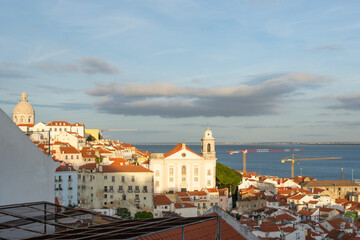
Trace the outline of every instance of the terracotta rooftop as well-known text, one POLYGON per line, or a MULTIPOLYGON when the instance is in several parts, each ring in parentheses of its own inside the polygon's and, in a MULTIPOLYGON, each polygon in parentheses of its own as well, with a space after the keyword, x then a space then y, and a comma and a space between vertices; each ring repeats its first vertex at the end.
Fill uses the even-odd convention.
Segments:
POLYGON ((171 205, 172 201, 165 195, 155 195, 154 198, 154 205, 171 205))
POLYGON ((188 191, 187 193, 191 196, 205 196, 208 194, 204 191, 188 191))
POLYGON ((192 204, 188 203, 175 203, 174 205, 176 209, 183 208, 198 208, 192 204))
POLYGON ((317 181, 311 181, 305 184, 304 187, 313 188, 317 187, 321 187, 344 186, 360 186, 360 185, 351 181, 347 180, 321 180, 317 181))
MULTIPOLYGON (((120 166, 102 165, 100 163, 99 167, 102 166, 103 168, 101 172, 152 172, 152 171, 141 166, 130 165, 126 166, 120 166)), ((89 163, 79 167, 79 169, 84 169, 91 170, 98 169, 99 173, 100 172, 98 168, 97 167, 97 163, 89 163)))
MULTIPOLYGON (((164 155, 165 158, 170 156, 183 149, 182 148, 183 143, 178 143, 173 149, 166 153, 164 155)), ((193 151, 185 145, 185 149, 201 157, 203 157, 197 153, 193 151)))

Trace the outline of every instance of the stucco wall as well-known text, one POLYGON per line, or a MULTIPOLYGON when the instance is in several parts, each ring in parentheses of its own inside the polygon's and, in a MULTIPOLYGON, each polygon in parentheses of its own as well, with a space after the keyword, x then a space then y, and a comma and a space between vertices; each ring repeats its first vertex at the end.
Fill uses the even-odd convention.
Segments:
POLYGON ((55 169, 59 164, 55 162, 36 147, 31 141, 13 122, 0 108, 0 160, 1 164, 0 173, 0 205, 2 205, 38 201, 45 201, 54 202, 54 183, 55 169))

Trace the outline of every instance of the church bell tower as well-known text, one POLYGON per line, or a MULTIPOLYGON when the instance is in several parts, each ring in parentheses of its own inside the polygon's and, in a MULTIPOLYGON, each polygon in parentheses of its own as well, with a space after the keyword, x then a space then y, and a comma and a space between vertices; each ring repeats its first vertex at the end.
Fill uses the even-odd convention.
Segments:
POLYGON ((212 135, 212 133, 208 126, 206 130, 205 130, 203 138, 201 140, 201 152, 202 156, 206 159, 210 159, 212 160, 216 159, 215 144, 215 139, 212 135))

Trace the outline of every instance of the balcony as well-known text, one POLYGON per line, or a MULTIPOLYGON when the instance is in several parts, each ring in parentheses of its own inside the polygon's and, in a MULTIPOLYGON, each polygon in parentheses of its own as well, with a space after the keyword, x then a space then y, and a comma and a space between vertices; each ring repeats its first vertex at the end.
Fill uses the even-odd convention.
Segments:
POLYGON ((73 190, 73 188, 71 187, 69 187, 68 190, 73 190))
POLYGON ((119 193, 123 193, 125 191, 123 189, 119 189, 118 191, 119 193))
POLYGON ((111 193, 115 192, 111 189, 108 191, 111 193))
POLYGON ((128 188, 128 193, 132 193, 134 191, 129 189, 128 188))
POLYGON ((68 182, 72 182, 74 180, 70 178, 69 180, 68 178, 68 182))
POLYGON ((145 193, 149 192, 145 189, 141 192, 145 193))
POLYGON ((55 179, 55 182, 62 182, 62 179, 55 179))
POLYGON ((140 193, 140 190, 139 189, 135 189, 134 192, 136 193, 140 193))
POLYGON ((140 202, 140 199, 139 198, 135 198, 134 201, 136 202, 140 202))

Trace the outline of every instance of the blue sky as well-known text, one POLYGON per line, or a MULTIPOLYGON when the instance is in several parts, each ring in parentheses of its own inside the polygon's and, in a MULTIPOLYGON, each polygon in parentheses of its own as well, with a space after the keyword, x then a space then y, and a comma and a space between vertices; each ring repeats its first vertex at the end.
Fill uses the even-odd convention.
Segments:
POLYGON ((105 136, 129 142, 198 142, 207 124, 209 124, 217 141, 224 142, 319 141, 359 141, 360 79, 359 59, 360 53, 360 1, 289 1, 275 0, 231 1, 17 1, 0 0, 0 107, 10 115, 23 90, 27 91, 29 101, 35 107, 37 121, 65 120, 71 122, 82 122, 89 128, 139 129, 137 132, 105 132, 105 136))

